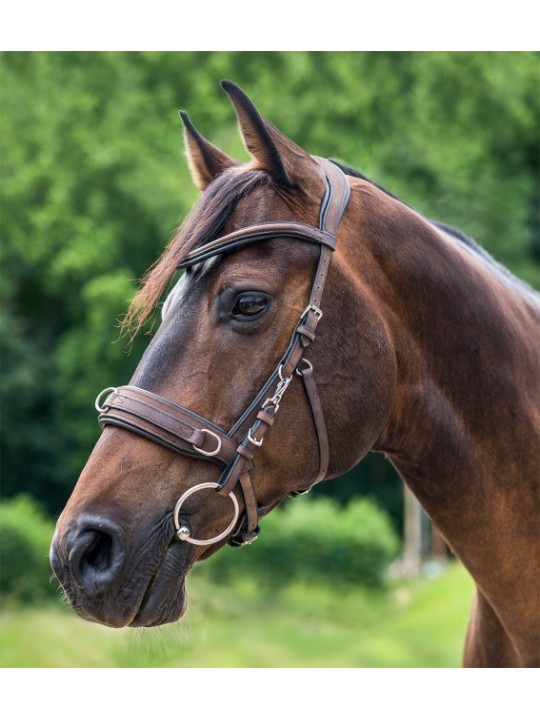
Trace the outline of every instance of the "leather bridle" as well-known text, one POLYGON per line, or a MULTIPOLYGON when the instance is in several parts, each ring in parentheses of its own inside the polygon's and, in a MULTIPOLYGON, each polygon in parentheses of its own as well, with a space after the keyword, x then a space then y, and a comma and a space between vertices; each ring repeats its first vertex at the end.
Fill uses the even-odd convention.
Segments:
POLYGON ((218 255, 266 239, 287 237, 320 245, 320 254, 308 304, 293 331, 289 346, 265 384, 247 409, 228 432, 195 412, 141 388, 129 385, 102 391, 96 400, 100 426, 118 426, 145 437, 178 453, 214 462, 224 469, 218 483, 202 483, 187 490, 177 502, 174 513, 176 533, 180 540, 199 545, 213 544, 233 533, 228 543, 237 547, 253 542, 259 534, 259 519, 264 513, 264 508, 259 507, 250 473, 254 465, 253 460, 256 449, 262 445, 266 433, 273 424, 283 396, 296 373, 302 377, 312 414, 319 445, 319 469, 316 483, 326 477, 329 461, 329 446, 326 425, 311 363, 302 356, 314 340, 318 323, 322 316, 320 304, 339 225, 349 199, 350 186, 343 172, 329 160, 316 157, 326 177, 326 191, 321 204, 319 227, 293 221, 259 223, 228 234, 190 252, 179 267, 188 268, 218 255), (209 539, 193 539, 188 524, 180 520, 180 509, 189 496, 203 488, 215 488, 219 494, 231 498, 235 510, 233 520, 221 534, 209 539), (240 485, 244 502, 244 517, 237 523, 240 511, 234 491, 240 485), (248 432, 243 434, 241 429, 252 419, 248 432), (107 393, 107 397, 100 407, 100 399, 107 393))

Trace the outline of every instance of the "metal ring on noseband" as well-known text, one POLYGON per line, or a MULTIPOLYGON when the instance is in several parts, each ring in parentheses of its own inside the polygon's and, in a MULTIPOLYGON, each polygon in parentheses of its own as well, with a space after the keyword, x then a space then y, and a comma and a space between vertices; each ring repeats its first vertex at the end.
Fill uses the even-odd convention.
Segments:
POLYGON ((192 446, 196 451, 203 455, 211 457, 216 455, 220 452, 222 444, 221 440, 217 434, 207 429, 202 429, 201 432, 209 435, 213 437, 217 441, 217 445, 215 449, 211 452, 205 451, 195 445, 192 446))
POLYGON ((96 398, 95 403, 95 407, 97 411, 97 412, 102 413, 106 411, 106 408, 99 405, 99 403, 103 395, 106 393, 116 392, 117 388, 115 387, 108 387, 101 391, 96 398))
POLYGON ((180 526, 179 515, 181 507, 187 498, 196 492, 203 489, 215 489, 219 487, 219 484, 214 482, 201 483, 185 491, 176 504, 174 511, 174 523, 177 537, 182 541, 201 546, 209 545, 224 539, 228 534, 234 530, 239 516, 239 505, 236 497, 232 491, 229 495, 234 507, 234 516, 228 527, 221 533, 214 537, 208 539, 202 540, 195 539, 190 536, 191 530, 184 524, 180 526))

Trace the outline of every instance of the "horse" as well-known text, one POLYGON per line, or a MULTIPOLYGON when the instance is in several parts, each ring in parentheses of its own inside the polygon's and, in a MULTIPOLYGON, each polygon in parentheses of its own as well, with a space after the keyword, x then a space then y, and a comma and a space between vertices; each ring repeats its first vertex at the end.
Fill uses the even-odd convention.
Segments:
POLYGON ((51 548, 51 564, 73 608, 84 619, 114 627, 149 627, 177 621, 186 610, 185 577, 194 565, 226 545, 245 546, 258 538, 261 518, 287 498, 308 491, 315 483, 344 474, 372 450, 387 456, 475 581, 475 595, 465 640, 463 664, 469 667, 537 667, 540 656, 539 411, 540 297, 461 232, 428 219, 361 174, 338 162, 312 156, 272 125, 239 87, 225 80, 222 85, 233 104, 251 161, 241 165, 202 136, 182 111, 187 159, 201 197, 156 264, 151 268, 123 320, 137 330, 159 304, 167 287, 174 285, 162 307, 162 320, 127 387, 107 388, 95 401, 103 431, 58 521, 51 548))

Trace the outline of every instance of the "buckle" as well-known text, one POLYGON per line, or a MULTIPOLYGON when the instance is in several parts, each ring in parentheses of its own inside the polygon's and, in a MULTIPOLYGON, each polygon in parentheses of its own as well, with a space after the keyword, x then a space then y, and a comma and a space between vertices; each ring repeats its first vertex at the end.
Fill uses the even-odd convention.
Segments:
POLYGON ((248 430, 248 439, 251 443, 257 447, 261 447, 263 443, 264 437, 263 437, 259 440, 255 437, 252 435, 252 431, 253 427, 248 430))
POLYGON ((232 547, 239 548, 248 545, 252 544, 259 536, 260 532, 260 528, 258 525, 257 528, 251 533, 240 532, 232 537, 231 538, 228 543, 232 547))
POLYGON ((317 322, 322 318, 323 314, 323 312, 316 306, 311 304, 306 307, 301 316, 300 320, 302 320, 310 311, 314 313, 317 318, 317 322))

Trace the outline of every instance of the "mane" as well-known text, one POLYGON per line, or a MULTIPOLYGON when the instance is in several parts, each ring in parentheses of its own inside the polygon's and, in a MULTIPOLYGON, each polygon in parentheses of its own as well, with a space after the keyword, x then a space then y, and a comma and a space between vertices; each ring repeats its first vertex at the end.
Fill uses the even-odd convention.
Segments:
POLYGON ((234 169, 225 172, 214 180, 201 196, 183 223, 177 230, 160 258, 142 278, 141 287, 132 300, 120 326, 122 331, 131 332, 135 335, 155 308, 166 287, 189 252, 219 237, 240 200, 262 184, 268 181, 268 175, 261 171, 252 170, 243 172, 234 169))
MULTIPOLYGON (((503 277, 506 281, 510 282, 515 286, 517 285, 520 290, 529 293, 533 293, 536 297, 538 294, 532 287, 509 271, 506 267, 495 260, 479 243, 459 229, 442 222, 426 218, 428 223, 451 239, 458 242, 483 260, 490 269, 496 274, 503 277)), ((388 196, 396 200, 410 209, 415 209, 382 186, 372 180, 356 169, 346 166, 335 160, 332 160, 344 173, 350 176, 362 179, 374 186, 388 196)))

